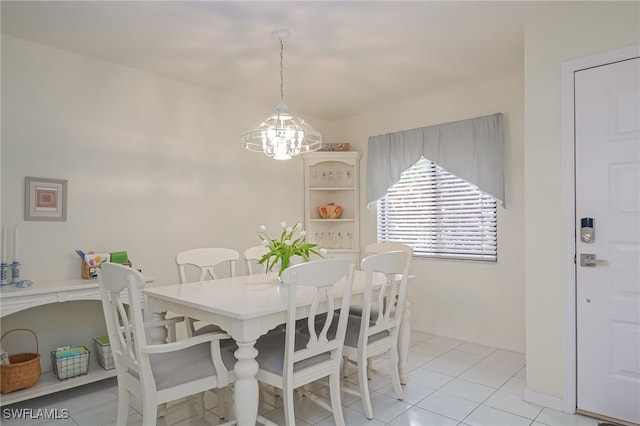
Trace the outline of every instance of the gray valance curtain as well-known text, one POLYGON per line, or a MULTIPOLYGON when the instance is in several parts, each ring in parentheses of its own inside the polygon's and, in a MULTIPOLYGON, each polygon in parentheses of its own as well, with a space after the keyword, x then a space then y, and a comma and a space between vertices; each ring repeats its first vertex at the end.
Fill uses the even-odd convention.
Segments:
POLYGON ((385 195, 388 189, 399 181, 402 172, 410 167, 423 157, 435 163, 447 171, 475 185, 482 191, 501 201, 505 207, 503 160, 503 134, 502 113, 497 113, 492 115, 479 117, 453 122, 369 137, 367 156, 367 206, 385 195))

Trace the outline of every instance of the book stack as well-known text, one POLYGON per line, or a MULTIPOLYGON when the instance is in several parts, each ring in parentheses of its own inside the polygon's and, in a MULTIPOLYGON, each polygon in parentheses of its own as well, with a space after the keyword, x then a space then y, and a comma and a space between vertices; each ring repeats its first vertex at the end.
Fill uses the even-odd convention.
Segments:
POLYGON ((84 346, 78 346, 73 345, 57 348, 55 352, 55 355, 57 359, 63 358, 67 358, 73 356, 85 354, 87 351, 84 346))

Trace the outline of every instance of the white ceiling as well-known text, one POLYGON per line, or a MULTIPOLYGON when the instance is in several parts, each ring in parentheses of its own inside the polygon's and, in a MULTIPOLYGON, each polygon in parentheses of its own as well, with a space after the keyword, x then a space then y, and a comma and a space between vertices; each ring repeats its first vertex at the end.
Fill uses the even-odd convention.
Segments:
POLYGON ((373 105, 420 92, 426 92, 514 74, 523 71, 523 21, 534 14, 550 13, 557 2, 483 1, 385 1, 351 1, 347 2, 317 1, 258 2, 226 1, 1 1, 1 31, 5 34, 125 65, 275 107, 280 97, 280 45, 270 36, 273 30, 283 28, 291 30, 291 38, 284 46, 284 99, 293 114, 332 120, 360 113, 373 105))

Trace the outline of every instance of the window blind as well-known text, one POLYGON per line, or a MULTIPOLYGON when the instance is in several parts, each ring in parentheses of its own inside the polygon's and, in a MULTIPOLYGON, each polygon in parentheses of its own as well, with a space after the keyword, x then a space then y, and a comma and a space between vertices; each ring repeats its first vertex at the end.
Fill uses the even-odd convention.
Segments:
POLYGON ((378 202, 377 220, 378 224, 378 241, 394 241, 410 245, 414 250, 414 256, 451 258, 496 261, 497 257, 497 222, 496 199, 480 191, 475 186, 460 178, 449 173, 429 160, 423 158, 402 173, 400 181, 393 185, 378 202))

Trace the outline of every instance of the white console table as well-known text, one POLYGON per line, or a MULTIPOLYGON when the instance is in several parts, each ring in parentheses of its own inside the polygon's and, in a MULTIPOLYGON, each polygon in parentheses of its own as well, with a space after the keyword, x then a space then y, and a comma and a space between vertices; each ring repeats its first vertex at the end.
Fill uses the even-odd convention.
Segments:
MULTIPOLYGON (((14 286, 7 286, 0 288, 0 319, 11 314, 28 309, 48 304, 84 300, 101 300, 98 280, 74 279, 66 280, 36 281, 30 286, 22 288, 14 286)), ((90 362, 88 374, 60 381, 52 374, 42 374, 37 384, 30 388, 0 395, 0 405, 2 406, 61 391, 116 376, 116 369, 106 370, 100 367, 94 357, 94 362, 90 362)), ((154 279, 146 276, 147 283, 152 283, 154 279)), ((41 358, 48 357, 48 354, 41 354, 41 358)))

